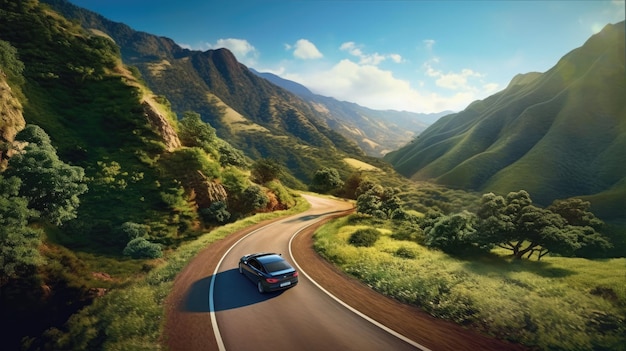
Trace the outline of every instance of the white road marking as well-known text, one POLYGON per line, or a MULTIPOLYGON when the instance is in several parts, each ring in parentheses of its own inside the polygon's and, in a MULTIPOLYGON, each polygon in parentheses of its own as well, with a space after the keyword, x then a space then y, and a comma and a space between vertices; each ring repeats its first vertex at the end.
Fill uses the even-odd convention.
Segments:
POLYGON ((303 230, 319 221, 318 220, 300 229, 294 233, 289 242, 289 254, 299 272, 304 275, 316 286, 327 295, 346 308, 372 324, 403 341, 423 351, 431 351, 430 349, 412 340, 398 332, 369 317, 346 303, 331 293, 314 280, 299 266, 292 253, 291 245, 294 238, 303 230))

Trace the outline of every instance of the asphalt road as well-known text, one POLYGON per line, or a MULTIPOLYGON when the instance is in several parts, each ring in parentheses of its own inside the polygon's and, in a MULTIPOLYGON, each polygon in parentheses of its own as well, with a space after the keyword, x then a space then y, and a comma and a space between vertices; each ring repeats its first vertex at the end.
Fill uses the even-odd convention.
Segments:
POLYGON ((409 307, 377 294, 367 287, 335 270, 311 250, 310 231, 324 219, 350 209, 350 203, 306 196, 313 207, 306 212, 251 227, 211 245, 197 256, 179 275, 167 300, 167 307, 164 345, 171 350, 418 350, 504 350, 521 348, 468 331, 453 324, 435 319, 413 307, 409 307), (279 252, 300 271, 298 285, 285 291, 263 294, 258 293, 255 284, 238 272, 237 268, 240 256, 255 252, 279 252))
POLYGON ((295 266, 294 260, 289 253, 289 243, 294 234, 319 219, 321 215, 336 211, 336 203, 316 198, 308 198, 313 204, 313 210, 268 225, 241 240, 227 253, 215 276, 214 292, 214 308, 217 324, 226 350, 414 350, 415 348, 364 319, 345 307, 318 288, 304 274, 300 273, 298 285, 285 291, 266 294, 259 294, 251 281, 238 273, 237 267, 240 257, 248 253, 257 252, 273 252, 282 253, 285 259, 295 266))

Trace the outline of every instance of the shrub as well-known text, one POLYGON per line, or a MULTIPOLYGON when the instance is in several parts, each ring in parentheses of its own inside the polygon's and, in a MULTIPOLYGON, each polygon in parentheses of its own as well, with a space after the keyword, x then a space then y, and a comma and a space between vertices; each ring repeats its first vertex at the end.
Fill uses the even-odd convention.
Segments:
POLYGON ((150 226, 132 222, 124 222, 118 229, 119 233, 123 236, 128 240, 130 240, 142 237, 147 237, 150 232, 150 226))
POLYGON ((419 225, 404 221, 398 221, 394 221, 393 232, 390 237, 396 240, 400 240, 413 241, 419 243, 423 243, 424 239, 424 233, 422 229, 419 225))
POLYGON ((280 208, 290 208, 296 205, 296 201, 293 193, 278 180, 272 180, 264 185, 271 190, 277 197, 280 204, 280 208))
POLYGON ((408 259, 413 259, 417 257, 416 253, 412 250, 409 248, 402 246, 395 251, 394 255, 397 257, 408 259))
POLYGON ((360 229, 356 231, 351 235, 349 239, 349 243, 355 246, 360 247, 369 247, 373 246, 380 236, 380 232, 373 228, 368 228, 366 229, 360 229))
POLYGON ((157 258, 162 257, 162 253, 161 246, 158 244, 152 243, 144 238, 135 238, 128 242, 127 246, 124 248, 123 253, 125 256, 129 256, 134 259, 143 258, 157 258))
POLYGON ((227 206, 225 202, 221 201, 217 201, 210 204, 209 208, 201 208, 200 212, 204 220, 208 222, 222 223, 226 223, 230 219, 231 215, 229 211, 227 210, 227 206))
POLYGON ((268 204, 269 200, 268 196, 265 193, 262 188, 257 185, 253 185, 244 190, 241 198, 245 200, 244 207, 244 213, 249 213, 263 209, 268 204))

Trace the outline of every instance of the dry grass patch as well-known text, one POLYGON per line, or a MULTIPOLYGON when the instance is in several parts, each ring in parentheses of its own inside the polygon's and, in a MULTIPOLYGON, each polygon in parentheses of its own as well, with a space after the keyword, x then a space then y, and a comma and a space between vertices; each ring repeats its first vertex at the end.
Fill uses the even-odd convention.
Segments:
POLYGON ((171 67, 171 63, 167 60, 163 60, 157 63, 150 63, 148 64, 148 68, 153 76, 161 76, 162 72, 166 70, 170 67, 171 67))
POLYGON ((269 132, 269 130, 264 127, 252 122, 247 119, 237 111, 233 109, 222 101, 216 96, 212 94, 207 94, 207 100, 210 102, 216 103, 219 108, 223 108, 224 114, 223 112, 222 120, 232 131, 237 132, 246 132, 252 131, 269 132))
POLYGON ((382 172, 383 171, 379 168, 369 164, 356 159, 350 158, 344 158, 343 160, 350 166, 358 170, 369 171, 378 171, 382 172))

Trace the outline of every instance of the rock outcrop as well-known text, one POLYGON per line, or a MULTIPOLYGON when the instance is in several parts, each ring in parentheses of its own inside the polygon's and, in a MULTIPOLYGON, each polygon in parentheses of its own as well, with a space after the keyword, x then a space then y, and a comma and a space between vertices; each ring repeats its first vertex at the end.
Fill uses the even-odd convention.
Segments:
POLYGON ((227 193, 225 188, 219 183, 210 180, 200 171, 187 174, 185 181, 185 187, 190 189, 193 194, 191 197, 195 200, 196 206, 199 208, 208 208, 211 203, 218 201, 225 201, 227 198, 227 193))
POLYGON ((8 160, 12 153, 12 148, 11 146, 17 133, 24 128, 26 123, 22 114, 22 106, 19 100, 14 95, 4 76, 0 70, 0 171, 4 169, 8 160))
POLYGON ((177 133, 164 115, 158 111, 158 109, 151 103, 147 99, 142 102, 146 118, 151 125, 162 137, 168 151, 172 151, 182 146, 179 138, 177 133))

